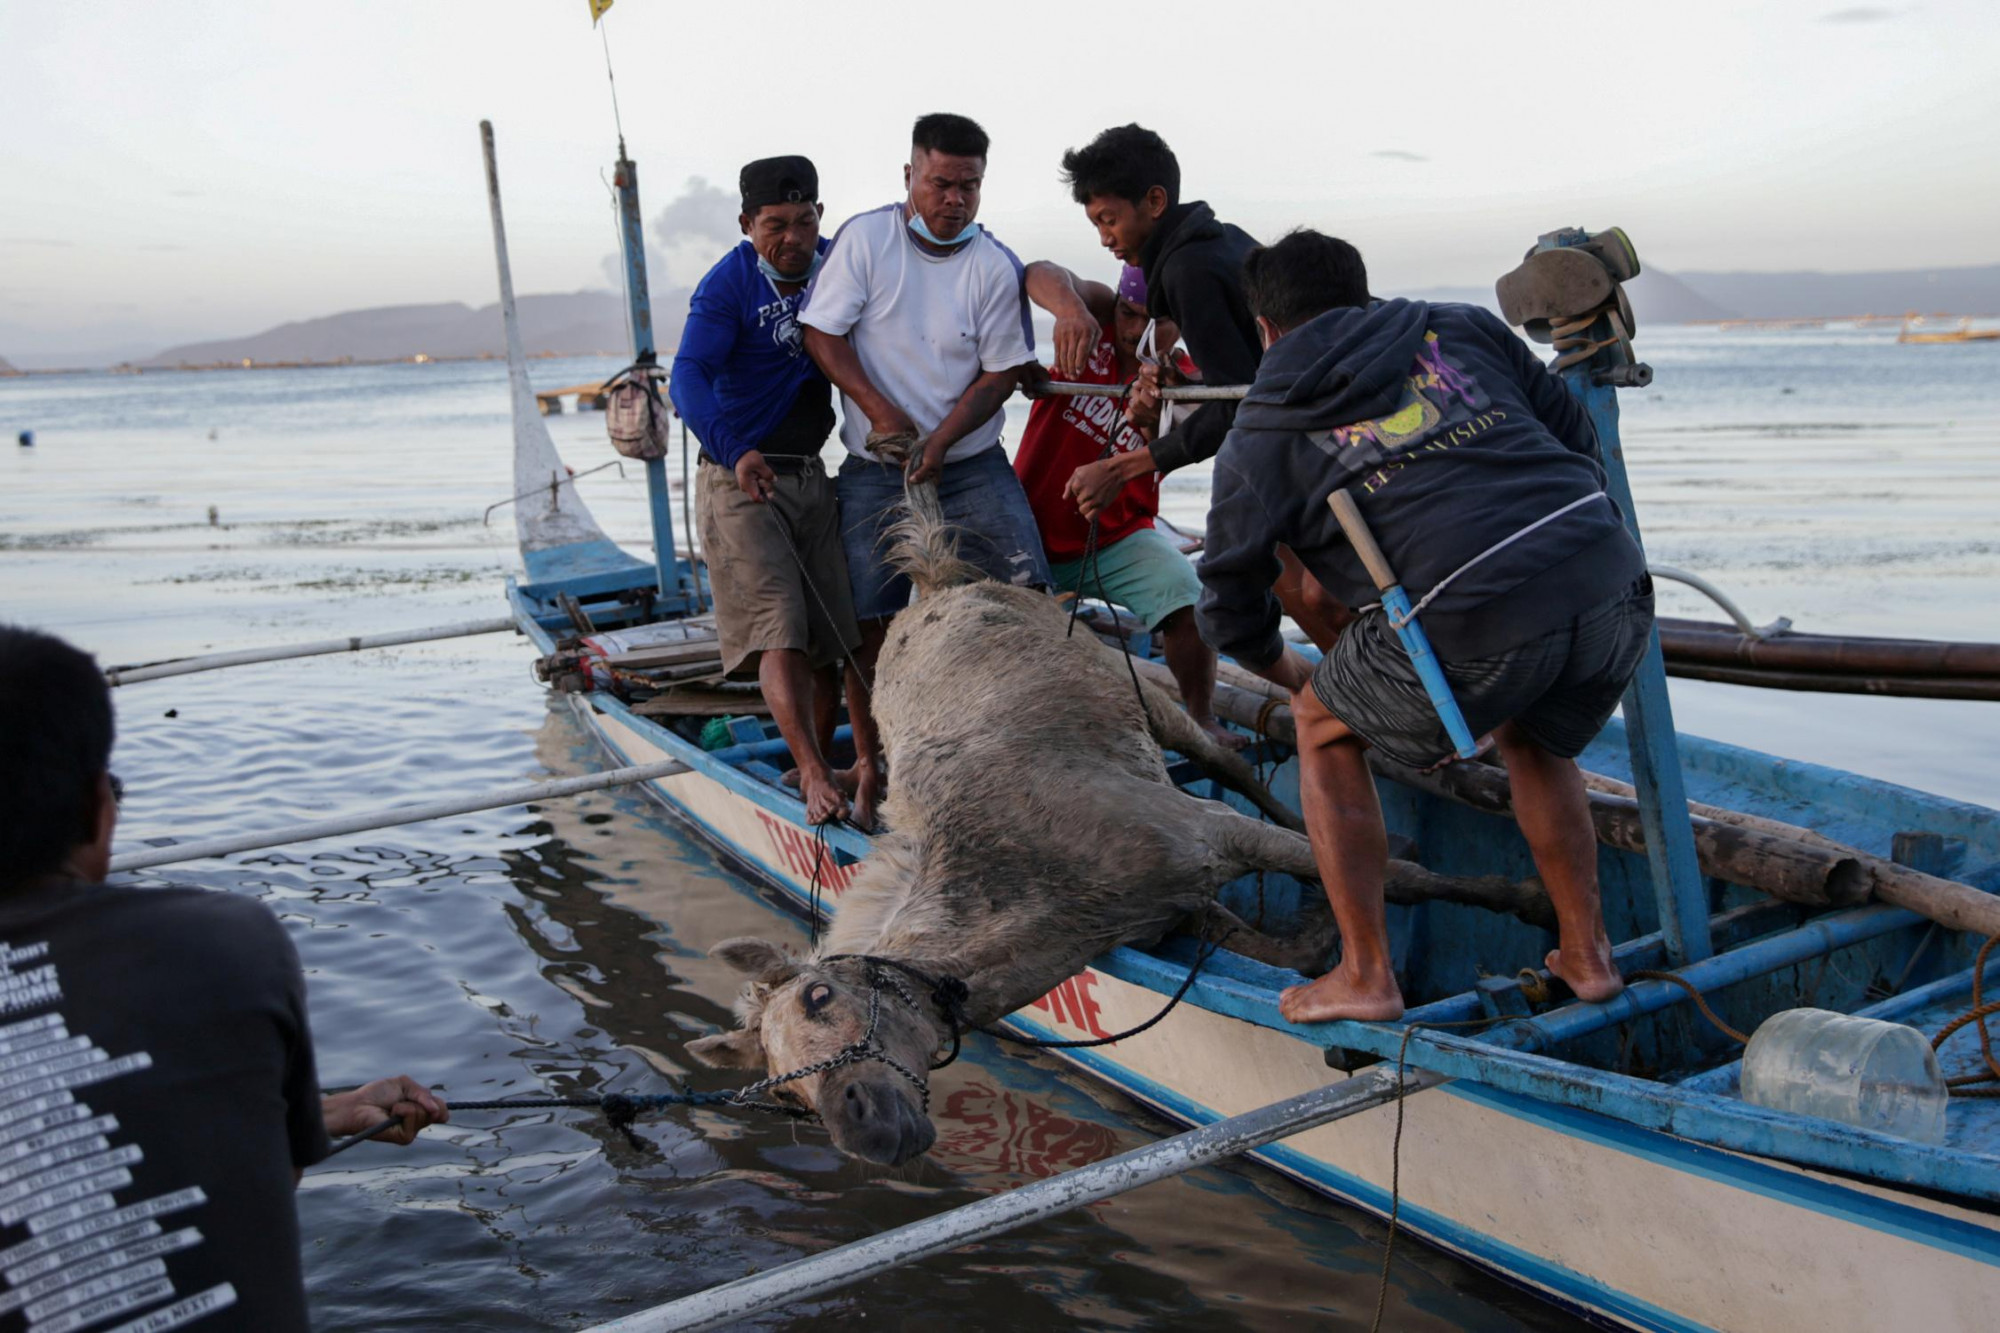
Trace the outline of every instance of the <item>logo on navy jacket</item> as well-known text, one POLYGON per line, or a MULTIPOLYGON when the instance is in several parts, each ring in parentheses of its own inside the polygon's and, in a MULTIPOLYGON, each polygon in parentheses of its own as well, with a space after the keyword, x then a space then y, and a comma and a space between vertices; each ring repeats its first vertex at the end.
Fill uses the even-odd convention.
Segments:
POLYGON ((1470 441, 1508 418, 1504 409, 1492 406, 1486 393, 1469 371, 1446 353, 1435 331, 1427 331, 1394 411, 1384 416, 1308 433, 1308 439, 1359 474, 1364 492, 1371 495, 1387 486, 1418 452, 1443 452, 1470 441))

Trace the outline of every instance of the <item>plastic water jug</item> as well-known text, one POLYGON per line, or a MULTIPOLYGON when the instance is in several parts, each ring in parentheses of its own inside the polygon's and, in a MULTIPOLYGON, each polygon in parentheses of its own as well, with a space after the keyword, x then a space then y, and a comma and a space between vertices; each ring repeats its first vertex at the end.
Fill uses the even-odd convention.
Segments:
POLYGON ((1819 1117, 1927 1143, 1944 1142, 1948 1093, 1930 1043, 1919 1031, 1906 1025, 1801 1007, 1774 1015, 1757 1028, 1746 1050, 1741 1069, 1741 1095, 1745 1101, 1770 1109, 1819 1117))

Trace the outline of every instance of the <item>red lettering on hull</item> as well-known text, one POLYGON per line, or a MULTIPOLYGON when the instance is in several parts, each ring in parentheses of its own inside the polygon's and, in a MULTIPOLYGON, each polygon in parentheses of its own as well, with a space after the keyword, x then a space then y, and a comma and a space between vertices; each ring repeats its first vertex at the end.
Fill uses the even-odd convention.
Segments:
POLYGON ((1102 1024, 1100 1007, 1092 992, 1097 980, 1095 974, 1085 971, 1065 980, 1044 996, 1031 1002, 1030 1007, 1049 1012, 1058 1020, 1082 1029, 1095 1038, 1104 1039, 1112 1035, 1102 1024))
POLYGON ((817 864, 818 882, 837 896, 845 892, 858 872, 859 863, 842 865, 837 862, 830 847, 820 844, 804 831, 758 808, 756 813, 765 828, 776 860, 800 880, 812 882, 817 864))

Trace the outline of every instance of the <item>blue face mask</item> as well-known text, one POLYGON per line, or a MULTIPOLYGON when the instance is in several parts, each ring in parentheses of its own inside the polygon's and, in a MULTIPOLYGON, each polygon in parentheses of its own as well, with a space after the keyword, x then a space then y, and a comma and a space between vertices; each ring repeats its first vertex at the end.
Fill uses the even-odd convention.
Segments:
POLYGON ((936 237, 921 216, 912 206, 907 225, 914 234, 930 244, 950 248, 966 244, 979 235, 981 228, 976 222, 969 223, 954 237, 948 240, 936 237))
POLYGON ((817 272, 823 260, 823 255, 816 250, 806 273, 796 277, 783 274, 760 253, 756 256, 760 272, 773 283, 808 283, 817 272))

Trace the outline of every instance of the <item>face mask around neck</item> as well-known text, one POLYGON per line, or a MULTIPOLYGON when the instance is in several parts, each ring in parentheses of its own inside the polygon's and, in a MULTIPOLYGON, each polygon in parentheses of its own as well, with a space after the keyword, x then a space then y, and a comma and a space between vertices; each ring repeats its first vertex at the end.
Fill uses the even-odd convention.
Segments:
POLYGON ((757 263, 761 274, 774 283, 808 283, 817 272, 823 260, 823 255, 815 250, 810 264, 805 274, 798 276, 784 275, 760 253, 757 256, 757 263))
POLYGON ((980 232, 981 228, 976 222, 969 223, 954 237, 948 240, 937 237, 930 229, 920 213, 912 206, 909 210, 908 227, 919 238, 931 244, 949 248, 961 246, 973 240, 980 232))

